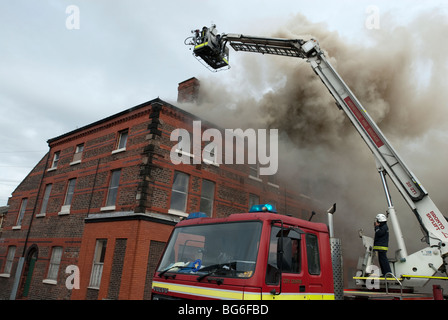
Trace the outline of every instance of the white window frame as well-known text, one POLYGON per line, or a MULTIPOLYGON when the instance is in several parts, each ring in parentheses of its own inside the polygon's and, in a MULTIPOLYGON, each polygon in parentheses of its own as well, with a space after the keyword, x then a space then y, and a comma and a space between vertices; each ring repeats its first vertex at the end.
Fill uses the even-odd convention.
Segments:
POLYGON ((16 224, 13 228, 14 230, 19 229, 21 229, 21 227, 25 213, 27 204, 28 198, 23 198, 21 202, 21 204, 17 218, 16 223, 16 224))
POLYGON ((114 170, 111 172, 111 176, 109 184, 106 202, 105 206, 100 209, 102 211, 115 210, 118 197, 119 186, 121 174, 121 169, 117 169, 119 170, 114 170), (113 202, 111 200, 111 196, 113 191, 115 194, 115 198, 113 202))
POLYGON ((57 280, 61 261, 63 252, 63 247, 59 246, 55 246, 54 248, 53 246, 48 270, 46 279, 43 280, 44 283, 51 284, 57 284, 57 280))
POLYGON ((81 163, 82 159, 82 155, 84 150, 84 143, 80 144, 79 143, 76 147, 75 152, 73 156, 72 163, 71 161, 70 165, 75 165, 81 163))
POLYGON ((170 208, 168 211, 168 213, 180 216, 184 216, 185 217, 189 215, 186 213, 186 209, 188 204, 188 191, 189 187, 190 175, 180 171, 175 171, 174 173, 172 190, 171 195, 170 208), (184 175, 187 177, 186 182, 185 191, 183 190, 178 189, 180 190, 175 189, 175 184, 176 176, 177 174, 184 175), (179 208, 171 208, 173 203, 173 197, 177 196, 181 196, 179 195, 184 195, 185 199, 184 207, 183 209, 179 208))
POLYGON ((107 246, 107 239, 96 239, 95 251, 92 265, 91 278, 90 276, 89 288, 98 289, 100 288, 101 282, 102 273, 103 269, 107 246))
POLYGON ((38 217, 42 217, 46 215, 46 211, 50 195, 51 195, 52 185, 53 184, 47 184, 45 188, 44 196, 42 202, 40 213, 35 216, 38 217))
POLYGON ((69 214, 74 195, 74 193, 76 185, 76 178, 73 178, 68 180, 66 192, 64 201, 64 205, 61 207, 61 211, 57 214, 62 215, 69 214))
POLYGON ((56 151, 53 156, 51 167, 46 171, 50 171, 58 169, 57 168, 58 163, 60 159, 60 151, 56 151))
POLYGON ((114 153, 112 154, 121 152, 126 151, 126 147, 129 136, 129 129, 125 129, 118 132, 118 137, 117 142, 116 149, 111 152, 114 153))
POLYGON ((5 263, 3 272, 4 273, 0 274, 1 277, 10 277, 14 260, 14 258, 17 246, 9 246, 8 249, 8 251, 5 263))

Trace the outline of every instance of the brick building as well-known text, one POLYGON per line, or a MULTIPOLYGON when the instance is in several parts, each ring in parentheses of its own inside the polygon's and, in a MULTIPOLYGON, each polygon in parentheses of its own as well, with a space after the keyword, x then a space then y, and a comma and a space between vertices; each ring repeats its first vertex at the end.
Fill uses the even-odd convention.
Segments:
MULTIPOLYGON (((179 127, 192 133, 193 122, 202 119, 158 98, 49 140, 49 151, 13 192, 0 239, 0 299, 149 299, 153 272, 173 226, 189 212, 201 211, 216 217, 247 211, 251 204, 269 202, 275 204, 279 212, 307 218, 313 206, 310 199, 290 190, 273 176, 259 176, 255 165, 230 165, 218 164, 213 161, 213 154, 196 164, 174 164, 169 155, 176 142, 170 140, 171 133, 179 127)), ((193 78, 179 84, 179 102, 194 99, 199 89, 199 82, 193 78)), ((193 150, 175 150, 178 155, 192 157, 193 150)), ((217 127, 202 120, 202 130, 217 127)))

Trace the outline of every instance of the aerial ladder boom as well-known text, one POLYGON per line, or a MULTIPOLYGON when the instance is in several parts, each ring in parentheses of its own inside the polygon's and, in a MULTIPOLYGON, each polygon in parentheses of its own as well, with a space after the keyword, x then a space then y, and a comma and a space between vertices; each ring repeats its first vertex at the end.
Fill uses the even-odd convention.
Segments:
MULTIPOLYGON (((227 47, 227 43, 236 51, 250 52, 300 58, 306 60, 325 85, 335 100, 338 107, 345 113, 373 154, 386 196, 389 218, 392 223, 398 246, 398 259, 394 266, 395 274, 402 275, 432 275, 439 270, 446 273, 444 259, 448 254, 448 224, 446 219, 431 199, 427 192, 398 154, 347 85, 326 58, 324 53, 316 40, 287 39, 256 37, 239 34, 218 34, 214 26, 208 30, 204 29, 205 42, 193 35, 189 44, 194 46, 193 54, 196 58, 204 60, 214 71, 229 68, 228 59, 229 52, 227 47), (408 255, 403 237, 399 225, 386 180, 387 174, 415 215, 422 229, 429 247, 412 255, 408 255), (203 51, 206 46, 208 51, 203 51)), ((416 283, 422 284, 421 278, 416 278, 416 283)))

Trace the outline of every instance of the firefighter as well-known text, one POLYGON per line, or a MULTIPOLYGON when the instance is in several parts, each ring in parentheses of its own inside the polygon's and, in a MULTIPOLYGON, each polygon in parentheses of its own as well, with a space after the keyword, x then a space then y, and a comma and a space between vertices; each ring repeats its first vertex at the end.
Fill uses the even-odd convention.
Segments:
POLYGON ((378 252, 378 258, 382 274, 384 276, 391 271, 389 263, 387 256, 388 245, 389 241, 389 232, 387 224, 387 216, 381 213, 375 217, 375 221, 374 226, 375 230, 374 243, 373 250, 378 252))
POLYGON ((201 34, 200 43, 204 43, 205 41, 206 36, 207 34, 208 28, 204 26, 202 29, 201 34))

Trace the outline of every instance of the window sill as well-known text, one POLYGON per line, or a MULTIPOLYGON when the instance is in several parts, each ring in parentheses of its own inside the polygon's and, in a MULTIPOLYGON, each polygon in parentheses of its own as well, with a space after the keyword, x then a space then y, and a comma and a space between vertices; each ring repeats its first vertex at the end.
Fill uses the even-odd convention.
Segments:
POLYGON ((78 164, 82 163, 81 162, 81 160, 76 160, 78 161, 74 161, 70 163, 70 166, 78 164))
POLYGON ((116 149, 111 152, 111 154, 121 153, 122 152, 126 151, 126 148, 122 148, 120 149, 116 149))
POLYGON ((203 162, 210 165, 215 165, 213 166, 219 167, 219 164, 217 162, 207 159, 203 159, 203 162))
POLYGON ((90 286, 86 287, 89 289, 97 290, 101 289, 98 287, 90 286))
POLYGON ((248 178, 256 181, 261 182, 262 182, 262 179, 259 178, 251 175, 247 176, 250 177, 248 178))
POLYGON ((59 214, 57 215, 66 215, 70 214, 70 209, 71 205, 66 205, 61 207, 61 211, 57 213, 59 214))
POLYGON ((100 211, 112 211, 116 209, 116 206, 104 206, 106 207, 102 207, 101 206, 100 211))
POLYGON ((55 171, 57 168, 58 167, 52 167, 48 169, 47 168, 47 172, 55 171))
POLYGON ((10 278, 10 274, 8 273, 2 273, 1 275, 0 273, 0 277, 5 278, 10 278))
POLYGON ((43 283, 53 285, 57 285, 57 282, 58 281, 49 279, 45 279, 41 282, 43 283))
POLYGON ((268 181, 268 185, 269 185, 275 188, 279 188, 279 185, 269 182, 268 181))
POLYGON ((13 225, 12 230, 21 230, 21 226, 14 226, 13 225))
POLYGON ((183 217, 188 217, 188 213, 185 213, 185 212, 173 209, 169 209, 168 212, 170 214, 183 217))
POLYGON ((180 149, 175 149, 175 153, 179 154, 177 155, 182 155, 192 158, 194 158, 194 155, 188 152, 184 151, 180 149))
POLYGON ((38 214, 34 217, 39 218, 47 216, 46 215, 46 213, 41 213, 39 214, 38 214))

